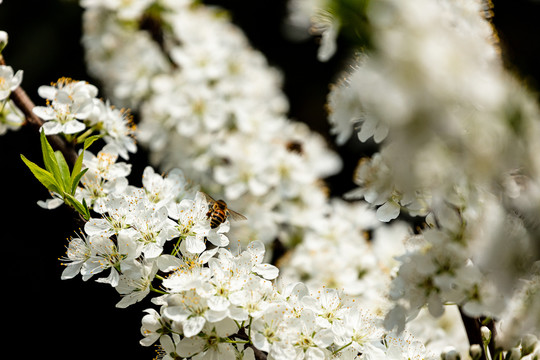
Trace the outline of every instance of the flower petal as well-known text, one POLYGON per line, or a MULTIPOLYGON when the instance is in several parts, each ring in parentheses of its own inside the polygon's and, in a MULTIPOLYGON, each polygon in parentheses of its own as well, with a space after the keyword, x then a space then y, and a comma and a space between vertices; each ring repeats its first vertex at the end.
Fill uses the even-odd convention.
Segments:
POLYGON ((398 217, 400 213, 400 205, 395 202, 396 201, 389 200, 380 207, 377 209, 376 214, 378 219, 383 222, 387 222, 394 219, 398 217))
POLYGON ((184 322, 183 326, 184 334, 187 337, 192 337, 198 334, 203 328, 205 323, 206 323, 206 319, 204 317, 200 316, 197 316, 189 318, 184 322))
POLYGON ((42 125, 41 130, 44 131, 45 135, 54 135, 59 133, 62 132, 62 126, 59 122, 55 121, 50 121, 46 122, 42 125))
POLYGON ((185 358, 190 357, 204 349, 205 342, 203 339, 186 337, 187 338, 182 339, 176 348, 178 356, 185 358))
POLYGON ((42 86, 40 86, 37 91, 38 91, 39 96, 45 99, 52 100, 55 98, 57 91, 56 87, 44 85, 42 86))
POLYGON ((276 267, 270 264, 258 264, 253 267, 253 271, 264 278, 268 280, 276 279, 279 274, 279 269, 276 267))
POLYGON ((64 124, 63 128, 63 132, 66 134, 72 134, 77 133, 84 130, 86 127, 83 123, 77 120, 71 120, 64 124))
POLYGON ((54 209, 58 207, 64 203, 64 202, 62 199, 58 198, 51 198, 53 199, 48 199, 44 201, 38 201, 37 204, 41 207, 45 209, 50 209, 48 210, 54 209))
POLYGON ((186 238, 186 250, 191 253, 194 254, 199 254, 206 250, 206 245, 205 245, 203 240, 195 236, 190 236, 186 238))
POLYGON ((55 119, 56 115, 55 110, 49 107, 39 106, 35 106, 32 110, 33 113, 45 121, 55 119))

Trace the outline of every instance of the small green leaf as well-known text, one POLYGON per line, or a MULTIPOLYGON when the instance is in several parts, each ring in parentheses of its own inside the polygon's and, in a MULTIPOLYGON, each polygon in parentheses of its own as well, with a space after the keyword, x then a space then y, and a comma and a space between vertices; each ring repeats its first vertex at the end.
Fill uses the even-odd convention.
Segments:
POLYGON ((102 135, 95 135, 90 137, 89 136, 86 140, 85 138, 83 149, 85 150, 88 149, 89 146, 94 142, 102 137, 102 135))
POLYGON ((82 150, 77 159, 73 167, 71 175, 71 179, 72 189, 73 187, 75 182, 75 178, 80 174, 82 167, 82 163, 84 154, 84 150, 82 150))
POLYGON ((59 188, 63 191, 65 190, 60 171, 54 151, 51 146, 48 142, 45 135, 43 131, 40 134, 41 145, 42 149, 44 163, 46 170, 50 172, 56 180, 59 188))
POLYGON ((63 186, 64 190, 67 191, 71 189, 71 179, 69 167, 63 155, 60 151, 57 151, 53 154, 55 154, 55 158, 58 165, 59 171, 61 178, 56 180, 64 185, 63 186))
POLYGON ((78 135, 75 140, 77 144, 83 143, 88 136, 94 131, 94 128, 92 127, 88 129, 83 133, 78 135))
POLYGON ((85 150, 94 142, 102 137, 101 135, 95 135, 88 138, 84 141, 84 145, 82 150, 79 155, 74 165, 71 175, 71 194, 74 194, 75 191, 81 178, 87 170, 85 170, 81 173, 83 159, 85 150))
POLYGON ((39 182, 45 186, 49 191, 57 193, 61 193, 60 188, 53 175, 48 171, 40 167, 34 163, 28 160, 25 156, 21 154, 21 158, 39 182))
POLYGON ((40 133, 40 139, 43 158, 46 170, 53 172, 51 170, 54 166, 55 161, 54 160, 54 151, 50 145, 46 138, 46 136, 43 131, 41 132, 40 133))
POLYGON ((72 178, 71 191, 71 195, 74 195, 77 187, 83 175, 87 172, 88 168, 86 168, 78 173, 75 177, 72 178))
POLYGON ((84 197, 83 200, 83 204, 85 211, 86 215, 84 215, 84 218, 87 222, 90 219, 91 215, 90 216, 90 211, 87 205, 87 203, 84 197))
POLYGON ((71 176, 71 180, 72 188, 77 186, 77 184, 75 184, 75 177, 81 172, 84 155, 85 150, 96 140, 100 138, 102 136, 96 135, 89 138, 85 140, 84 146, 79 155, 76 161, 72 170, 71 176))

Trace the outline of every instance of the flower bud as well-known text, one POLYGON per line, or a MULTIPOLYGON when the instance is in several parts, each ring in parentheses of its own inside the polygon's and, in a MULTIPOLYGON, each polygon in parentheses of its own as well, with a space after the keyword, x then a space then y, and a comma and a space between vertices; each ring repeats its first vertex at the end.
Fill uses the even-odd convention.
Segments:
POLYGON ((483 351, 481 346, 478 344, 472 344, 469 349, 469 353, 472 359, 473 360, 477 360, 481 358, 482 356, 483 351))
POLYGON ((441 360, 460 360, 461 358, 459 352, 456 351, 455 348, 451 347, 446 347, 448 348, 443 349, 443 351, 441 354, 441 360))
POLYGON ((538 338, 535 336, 531 334, 527 334, 522 338, 521 345, 521 351, 523 356, 525 356, 533 352, 538 343, 538 338))
POLYGON ((7 32, 4 31, 0 31, 0 52, 3 50, 8 43, 8 36, 7 32))
POLYGON ((481 334, 483 342, 486 345, 490 343, 491 339, 491 332, 489 328, 485 326, 482 326, 480 330, 481 330, 481 334))

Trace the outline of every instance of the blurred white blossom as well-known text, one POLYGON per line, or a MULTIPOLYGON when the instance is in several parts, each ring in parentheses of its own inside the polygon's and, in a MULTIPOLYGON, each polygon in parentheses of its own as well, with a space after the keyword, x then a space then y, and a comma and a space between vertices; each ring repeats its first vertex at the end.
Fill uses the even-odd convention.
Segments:
POLYGON ((2 106, 0 112, 0 135, 5 135, 9 129, 13 131, 17 130, 24 124, 25 118, 21 111, 10 101, 5 101, 2 106))
POLYGON ((8 98, 12 91, 16 89, 21 84, 23 75, 23 70, 18 70, 15 74, 12 67, 4 65, 0 65, 0 101, 3 101, 8 98))

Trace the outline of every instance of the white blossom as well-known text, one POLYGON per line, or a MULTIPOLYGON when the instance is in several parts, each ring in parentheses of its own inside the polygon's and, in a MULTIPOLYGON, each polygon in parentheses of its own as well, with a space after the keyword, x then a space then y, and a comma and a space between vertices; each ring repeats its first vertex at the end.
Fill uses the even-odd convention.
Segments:
POLYGON ((179 356, 188 357, 198 355, 198 358, 205 359, 214 359, 216 358, 228 360, 232 360, 236 359, 235 349, 232 344, 220 341, 221 338, 225 338, 236 332, 238 328, 234 322, 230 319, 226 319, 213 324, 206 324, 202 330, 202 333, 200 337, 187 337, 181 340, 177 348, 179 356))
POLYGON ((0 135, 4 135, 9 130, 17 130, 24 124, 25 118, 21 111, 10 101, 6 101, 8 102, 4 102, 0 111, 0 135))
POLYGON ((66 256, 61 259, 66 267, 62 273, 61 278, 64 279, 70 279, 76 276, 80 272, 82 267, 87 260, 91 257, 92 251, 91 247, 87 240, 85 236, 79 237, 72 237, 69 241, 66 252, 66 256))
POLYGON ((134 239, 127 235, 121 234, 117 238, 118 245, 113 242, 110 238, 99 235, 90 236, 88 240, 91 250, 91 255, 86 262, 82 265, 81 273, 83 280, 87 280, 93 276, 106 270, 110 269, 109 277, 96 279, 98 282, 107 283, 114 287, 118 285, 120 276, 120 272, 125 264, 128 264, 135 259, 141 254, 141 250, 134 239))
POLYGON ((23 75, 23 71, 19 70, 14 74, 12 66, 0 65, 0 101, 3 101, 8 98, 11 92, 17 88, 21 84, 23 75))
POLYGON ((67 78, 60 78, 59 81, 51 86, 41 86, 38 90, 39 95, 48 101, 47 107, 37 106, 33 108, 33 112, 45 121, 42 128, 46 135, 52 135, 60 133, 69 134, 75 134, 87 128, 83 121, 89 117, 94 107, 94 99, 97 95, 97 89, 95 86, 83 81, 77 81, 67 78))
POLYGON ((157 311, 153 309, 145 309, 146 315, 143 316, 142 320, 141 333, 144 337, 140 341, 141 345, 146 346, 150 346, 161 337, 168 325, 165 319, 163 319, 157 311))
POLYGON ((125 264, 122 269, 122 274, 119 279, 118 285, 116 286, 116 290, 122 295, 122 299, 115 305, 120 308, 124 308, 142 300, 150 293, 150 289, 151 283, 158 269, 155 262, 145 262, 143 263, 135 261, 130 264, 125 264))

